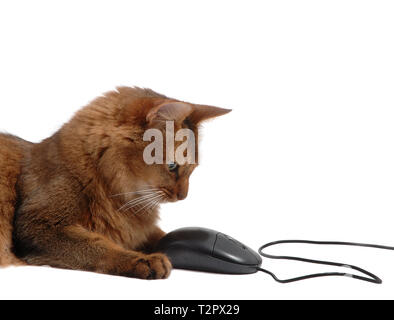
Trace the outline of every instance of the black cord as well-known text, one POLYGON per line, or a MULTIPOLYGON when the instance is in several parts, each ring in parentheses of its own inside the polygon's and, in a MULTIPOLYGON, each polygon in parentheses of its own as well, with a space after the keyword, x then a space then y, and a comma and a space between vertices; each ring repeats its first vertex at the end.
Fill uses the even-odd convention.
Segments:
POLYGON ((282 240, 271 242, 260 247, 258 252, 263 257, 271 259, 278 259, 298 261, 317 264, 349 268, 360 272, 367 276, 367 277, 357 275, 348 273, 334 272, 318 273, 287 279, 279 279, 274 273, 262 268, 258 268, 258 270, 267 273, 276 281, 282 283, 288 283, 303 280, 314 278, 330 276, 345 276, 364 281, 381 284, 382 280, 378 277, 370 272, 357 266, 341 263, 326 261, 309 259, 290 256, 277 256, 264 253, 263 250, 271 246, 282 244, 304 244, 327 245, 333 245, 354 246, 365 247, 389 250, 394 250, 394 247, 381 245, 348 242, 328 241, 292 240, 282 240))

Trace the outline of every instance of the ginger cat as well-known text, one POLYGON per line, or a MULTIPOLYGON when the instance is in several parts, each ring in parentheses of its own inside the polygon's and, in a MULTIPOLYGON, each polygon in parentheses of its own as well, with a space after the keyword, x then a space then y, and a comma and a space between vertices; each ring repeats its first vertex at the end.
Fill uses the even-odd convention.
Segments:
POLYGON ((165 234, 157 225, 160 204, 185 199, 187 195, 189 178, 197 164, 193 163, 179 164, 175 162, 147 165, 143 158, 143 151, 149 143, 143 139, 144 132, 150 128, 159 129, 165 137, 164 121, 173 121, 175 129, 187 128, 192 130, 198 140, 198 125, 205 120, 226 114, 231 110, 177 101, 147 89, 121 87, 98 98, 81 110, 53 136, 37 144, 31 143, 10 135, 0 134, 0 266, 24 264, 41 265, 145 279, 163 279, 169 276, 172 264, 165 255, 154 251, 156 244, 165 234))

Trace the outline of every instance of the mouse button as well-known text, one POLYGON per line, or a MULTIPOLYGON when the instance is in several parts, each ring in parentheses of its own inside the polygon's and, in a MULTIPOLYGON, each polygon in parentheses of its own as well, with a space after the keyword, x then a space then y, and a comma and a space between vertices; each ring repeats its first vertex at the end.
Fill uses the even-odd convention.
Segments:
POLYGON ((204 229, 198 228, 184 228, 172 232, 168 234, 160 240, 156 248, 157 251, 166 253, 171 247, 171 250, 179 252, 190 251, 194 251, 203 253, 211 255, 218 232, 208 232, 204 229))
POLYGON ((255 252, 238 241, 224 234, 220 233, 217 236, 212 255, 217 258, 225 260, 229 262, 241 264, 246 265, 257 265, 261 264, 261 258, 257 256, 255 252))
POLYGON ((230 241, 234 243, 236 245, 240 247, 245 250, 248 248, 243 244, 237 240, 225 234, 221 234, 225 237, 230 241))
POLYGON ((212 247, 218 233, 212 230, 202 228, 188 227, 190 228, 185 228, 177 230, 167 235, 168 237, 178 241, 187 241, 199 243, 211 243, 212 247))

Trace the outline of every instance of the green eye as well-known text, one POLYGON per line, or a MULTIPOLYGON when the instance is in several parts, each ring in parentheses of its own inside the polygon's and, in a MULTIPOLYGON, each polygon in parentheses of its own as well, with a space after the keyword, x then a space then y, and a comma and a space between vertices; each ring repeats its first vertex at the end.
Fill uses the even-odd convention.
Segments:
POLYGON ((174 162, 172 162, 168 164, 168 168, 171 172, 175 171, 178 167, 178 164, 174 162))

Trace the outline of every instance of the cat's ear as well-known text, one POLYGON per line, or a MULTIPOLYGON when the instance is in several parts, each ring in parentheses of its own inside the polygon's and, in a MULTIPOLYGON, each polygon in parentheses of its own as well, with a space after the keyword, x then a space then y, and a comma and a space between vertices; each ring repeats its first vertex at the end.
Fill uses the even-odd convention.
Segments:
POLYGON ((173 121, 181 123, 192 113, 193 109, 191 105, 183 102, 173 101, 175 102, 166 102, 159 105, 151 109, 147 115, 146 119, 148 123, 153 123, 159 121, 173 121))
POLYGON ((205 105, 195 105, 195 107, 193 111, 189 117, 189 120, 193 123, 197 125, 206 120, 218 117, 228 113, 232 111, 231 109, 228 109, 211 106, 205 105))

